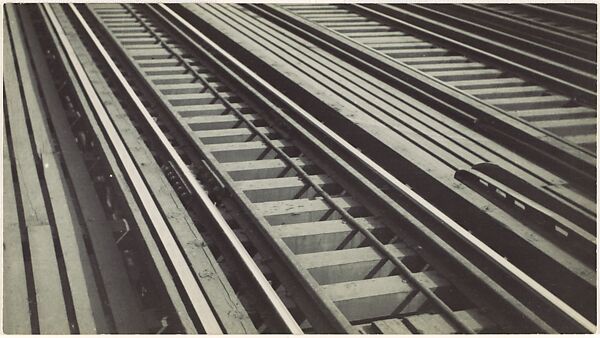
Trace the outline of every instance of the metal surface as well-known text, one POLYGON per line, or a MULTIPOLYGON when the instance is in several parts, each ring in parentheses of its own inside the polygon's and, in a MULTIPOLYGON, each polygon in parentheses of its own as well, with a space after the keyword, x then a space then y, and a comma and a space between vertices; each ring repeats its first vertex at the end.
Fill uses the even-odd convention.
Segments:
MULTIPOLYGON (((409 58, 414 60, 414 65, 390 58, 384 54, 387 50, 378 51, 360 42, 367 38, 355 38, 334 32, 335 28, 329 29, 324 26, 310 22, 286 11, 271 6, 263 8, 277 16, 289 27, 289 23, 298 26, 302 34, 309 34, 314 37, 314 41, 327 48, 341 57, 384 80, 394 86, 428 102, 455 119, 462 120, 479 132, 504 142, 511 147, 554 170, 585 189, 589 188, 595 161, 593 156, 583 149, 568 143, 558 137, 537 128, 533 125, 506 111, 486 104, 459 88, 455 88, 437 79, 432 78, 419 70, 419 60, 435 59, 424 63, 421 67, 426 67, 436 63, 436 58, 421 57, 409 58)), ((368 33, 372 36, 387 33, 396 35, 379 37, 375 39, 390 42, 408 37, 416 41, 420 40, 380 23, 377 27, 383 32, 368 33)), ((491 81, 490 86, 494 87, 494 79, 488 80, 474 80, 472 82, 481 82, 481 86, 491 81)), ((466 62, 470 62, 481 67, 485 65, 470 61, 462 56, 455 56, 466 62)), ((452 65, 454 56, 442 56, 452 62, 449 66, 442 63, 438 65, 448 67, 452 65)), ((519 86, 524 82, 520 80, 513 86, 519 86)), ((341 13, 336 16, 351 15, 346 13, 341 13)), ((418 50, 426 54, 428 49, 418 50)), ((386 46, 378 42, 375 46, 386 46)), ((367 19, 359 15, 358 18, 367 19)))
MULTIPOLYGON (((567 316, 590 332, 595 332, 595 325, 583 317, 560 299, 512 264, 440 211, 435 207, 363 154, 359 152, 346 141, 339 137, 294 102, 287 100, 287 104, 304 117, 306 122, 317 126, 322 130, 331 135, 331 138, 354 154, 357 161, 368 166, 383 179, 405 196, 419 205, 429 214, 446 226, 479 251, 487 256, 499 266, 530 289, 562 312, 567 316)), ((251 70, 235 61, 233 57, 211 41, 194 27, 187 22, 183 22, 191 32, 195 33, 197 37, 208 43, 224 57, 238 63, 240 68, 252 76, 266 88, 280 96, 284 96, 276 88, 259 77, 251 70)))
POLYGON ((22 247, 8 243, 9 285, 25 281, 4 307, 20 309, 13 319, 29 309, 31 322, 7 327, 23 333, 177 332, 218 334, 244 332, 273 333, 400 333, 595 332, 595 304, 578 298, 596 292, 595 167, 588 127, 596 111, 578 103, 592 99, 574 68, 593 74, 589 53, 547 39, 570 32, 581 46, 592 44, 594 17, 575 5, 472 5, 443 5, 369 5, 335 5, 107 4, 10 5, 5 16, 5 53, 11 69, 5 75, 5 147, 7 203, 15 208, 3 230, 22 247), (542 65, 512 58, 550 51, 542 65), (551 75, 569 63, 568 54, 580 61, 565 77, 551 75), (496 28, 483 27, 480 18, 467 19, 479 11, 488 13, 496 28), (513 20, 526 29, 507 39, 513 20), (530 41, 532 50, 518 52, 507 49, 530 41), (25 164, 35 184, 31 185, 18 169, 25 164), (50 252, 49 265, 43 265, 44 251, 50 252), (565 96, 550 92, 548 88, 571 93, 565 96), (18 82, 18 87, 6 88, 7 81, 18 82), (40 283, 45 273, 51 284, 40 283))
MULTIPOLYGON (((77 74, 89 97, 97 115, 109 135, 109 139, 118 154, 126 173, 132 184, 147 215, 151 219, 152 224, 159 235, 174 268, 185 287, 186 292, 194 307, 204 330, 208 333, 217 334, 222 332, 220 327, 195 279, 166 224, 145 183, 128 152, 87 77, 81 65, 77 59, 56 18, 49 4, 43 4, 45 9, 53 23, 56 30, 77 74)), ((71 8, 81 21, 88 31, 87 24, 81 19, 76 8, 71 4, 71 8)))
MULTIPOLYGON (((112 60, 93 32, 85 22, 74 6, 71 6, 72 10, 77 13, 77 16, 98 50, 110 66, 113 73, 119 80, 126 90, 128 95, 135 103, 137 108, 158 137, 171 158, 196 195, 209 211, 211 215, 220 227, 223 233, 227 239, 236 250, 236 253, 245 264, 256 280, 281 319, 286 325, 290 333, 299 334, 303 332, 285 307, 258 267, 224 219, 220 212, 209 198, 207 193, 201 186, 189 168, 183 161, 154 120, 112 60)), ((212 90, 211 86, 204 82, 207 89, 212 90)))

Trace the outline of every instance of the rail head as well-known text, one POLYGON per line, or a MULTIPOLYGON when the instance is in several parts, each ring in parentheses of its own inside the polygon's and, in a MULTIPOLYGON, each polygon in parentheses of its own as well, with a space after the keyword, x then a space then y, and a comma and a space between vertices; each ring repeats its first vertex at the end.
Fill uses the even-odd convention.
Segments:
MULTIPOLYGON (((426 100, 430 105, 481 132, 490 134, 493 138, 511 148, 520 149, 520 152, 569 180, 587 192, 590 186, 589 182, 595 181, 595 157, 585 150, 568 143, 546 131, 535 127, 505 112, 418 70, 327 28, 316 25, 275 5, 253 5, 249 8, 258 13, 268 15, 269 19, 304 36, 358 67, 378 77, 391 85, 409 93, 422 100, 426 100)), ((365 7, 364 10, 373 11, 365 7)))
POLYGON ((368 168, 402 195, 419 207, 426 213, 464 241, 470 246, 486 257, 496 265, 549 304, 586 331, 595 332, 596 326, 521 270, 473 235, 402 182, 354 147, 277 89, 238 60, 165 4, 156 5, 167 13, 197 39, 208 45, 225 60, 234 65, 247 76, 267 90, 288 108, 302 118, 305 123, 319 130, 338 146, 346 150, 359 163, 368 168))
MULTIPOLYGON (((64 50, 70 64, 76 72, 77 81, 81 84, 94 111, 99 124, 103 127, 114 153, 124 170, 130 184, 131 191, 137 195, 139 207, 148 218, 159 237, 170 261, 178 276, 205 332, 213 334, 219 334, 223 333, 219 323, 205 297, 168 227, 167 223, 160 211, 140 173, 101 101, 61 26, 50 4, 41 5, 49 18, 64 50)), ((89 28, 73 4, 68 5, 87 30, 89 28)))
MULTIPOLYGON (((158 138, 161 145, 175 165, 177 169, 199 201, 203 204, 211 218, 218 226, 224 237, 235 250, 235 253, 251 274, 285 328, 291 334, 303 334, 302 330, 253 259, 223 216, 211 200, 208 194, 196 178, 194 174, 181 157, 153 118, 131 86, 125 78, 93 31, 74 4, 68 4, 91 40, 94 46, 108 65, 112 74, 118 79, 119 83, 125 90, 126 94, 140 113, 144 120, 158 138)), ((213 313, 207 309, 197 314, 213 313)), ((223 333, 220 328, 218 332, 215 327, 214 333, 223 333)))

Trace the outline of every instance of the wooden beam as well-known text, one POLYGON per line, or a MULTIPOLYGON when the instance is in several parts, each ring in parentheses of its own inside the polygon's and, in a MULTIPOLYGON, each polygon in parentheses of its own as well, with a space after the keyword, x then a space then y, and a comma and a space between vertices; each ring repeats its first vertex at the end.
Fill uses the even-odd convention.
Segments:
MULTIPOLYGON (((11 44, 4 42, 4 87, 6 91, 6 103, 12 137, 13 151, 15 155, 15 165, 17 169, 20 194, 23 208, 24 220, 27 229, 35 289, 35 301, 37 309, 40 333, 45 334, 70 334, 70 329, 62 287, 55 247, 38 174, 36 160, 32 151, 32 143, 29 137, 29 131, 26 124, 27 116, 21 98, 20 86, 14 85, 19 83, 17 72, 18 68, 11 44)), ((7 5, 7 21, 13 38, 18 25, 17 19, 14 12, 14 5, 7 5)), ((8 29, 4 29, 4 41, 10 41, 8 29)))
MULTIPOLYGON (((356 321, 389 316, 393 314, 401 314, 419 310, 428 299, 422 297, 422 293, 416 293, 414 288, 401 276, 390 276, 378 278, 332 284, 323 286, 329 296, 350 321, 356 321)), ((435 272, 424 272, 415 274, 416 279, 432 290, 448 285, 442 277, 435 272)))
MULTIPOLYGON (((14 183, 12 175, 12 161, 9 154, 6 125, 5 126, 3 136, 3 256, 3 329, 5 334, 31 334, 32 332, 25 266, 26 263, 23 256, 23 240, 21 233, 15 197, 14 183)), ((5 103, 8 99, 4 95, 5 103)), ((5 24, 4 31, 8 30, 5 24)), ((9 42, 4 40, 5 45, 9 42)))

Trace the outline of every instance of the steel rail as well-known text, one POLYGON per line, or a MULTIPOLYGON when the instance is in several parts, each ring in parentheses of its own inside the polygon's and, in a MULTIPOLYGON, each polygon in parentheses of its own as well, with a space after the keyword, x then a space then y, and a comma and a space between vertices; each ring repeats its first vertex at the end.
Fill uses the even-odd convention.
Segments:
MULTIPOLYGON (((193 192, 203 204, 231 246, 235 249, 235 253, 252 275, 280 319, 290 333, 295 334, 303 334, 302 330, 270 284, 243 245, 235 233, 227 223, 223 216, 211 200, 207 193, 197 180, 194 174, 185 163, 170 142, 127 81, 106 50, 74 5, 70 4, 71 8, 95 46, 105 61, 141 114, 145 121, 155 134, 163 147, 189 185, 193 192)), ((204 81, 204 85, 209 84, 204 81)), ((149 27, 145 28, 152 31, 149 27)))
POLYGON ((521 36, 534 39, 541 43, 554 45, 555 48, 559 48, 567 50, 573 54, 577 53, 582 54, 584 58, 592 61, 596 61, 596 51, 597 47, 596 43, 581 39, 573 35, 568 35, 558 31, 553 31, 523 20, 518 20, 508 14, 494 8, 481 6, 480 4, 471 4, 467 5, 461 4, 451 5, 460 9, 456 11, 475 18, 480 22, 486 22, 483 20, 496 20, 495 26, 503 29, 508 32, 512 32, 521 36))
MULTIPOLYGON (((333 302, 326 298, 308 271, 302 271, 301 264, 294 259, 293 255, 287 246, 283 244, 281 239, 273 235, 272 228, 265 219, 249 206, 251 202, 246 197, 242 190, 236 188, 234 181, 221 169, 220 165, 213 155, 202 147, 195 137, 192 143, 195 148, 214 172, 223 181, 234 199, 239 202, 247 216, 257 223, 263 240, 268 243, 278 256, 283 260, 284 270, 289 269, 289 278, 295 278, 307 293, 308 301, 314 301, 315 305, 314 312, 309 315, 318 323, 314 325, 322 325, 326 332, 332 332, 336 330, 344 332, 355 332, 350 324, 333 302)), ((221 71, 231 76, 231 71, 205 49, 196 43, 186 34, 182 38, 195 47, 201 55, 205 55, 209 62, 217 64, 221 71)), ((193 131, 173 114, 172 117, 180 131, 188 136, 193 135, 193 131)), ((246 89, 264 100, 263 96, 248 85, 242 82, 246 89)), ((134 63, 129 60, 136 73, 142 77, 146 75, 134 63)), ((158 101, 164 109, 172 110, 171 104, 164 101, 158 101)), ((113 36, 112 41, 123 49, 124 47, 113 36)), ((172 23, 168 23, 172 30, 180 29, 172 23)), ((146 86, 150 91, 154 90, 152 85, 146 86)), ((272 109, 278 111, 280 109, 267 104, 272 109)), ((122 50, 124 57, 129 57, 127 53, 122 50)), ((100 18, 96 17, 97 22, 101 22, 100 18)))
POLYGON ((409 93, 435 106, 440 111, 462 121, 483 134, 491 134, 494 139, 510 147, 518 147, 521 153, 532 157, 534 162, 541 162, 560 175, 567 178, 592 195, 590 183, 595 181, 595 159, 588 151, 565 141, 553 134, 521 121, 501 110, 446 84, 438 79, 432 77, 407 65, 324 27, 319 27, 304 19, 289 13, 272 5, 254 5, 252 9, 266 15, 271 15, 273 19, 306 36, 315 43, 326 46, 327 50, 345 59, 359 68, 376 75, 391 85, 409 93))
POLYGON ((596 60, 585 59, 574 53, 570 52, 565 52, 558 48, 554 47, 548 46, 533 39, 521 37, 510 32, 506 32, 501 28, 512 28, 521 24, 520 22, 510 23, 513 25, 506 27, 497 23, 502 20, 485 12, 478 13, 475 20, 463 17, 464 14, 471 14, 469 7, 460 8, 450 5, 442 7, 440 5, 426 6, 417 6, 422 10, 427 11, 428 15, 434 16, 439 22, 443 22, 455 27, 461 27, 463 30, 475 33, 482 36, 522 51, 527 51, 540 57, 551 61, 558 62, 564 68, 568 70, 575 70, 586 73, 595 78, 596 70, 596 60), (482 17, 487 20, 482 22, 478 22, 482 17))
MULTIPOLYGON (((442 311, 459 329, 469 333, 473 333, 471 329, 457 318, 451 309, 436 295, 419 281, 413 277, 408 268, 394 255, 369 231, 359 223, 344 209, 337 204, 328 193, 312 180, 308 174, 299 166, 283 151, 275 146, 271 140, 262 132, 237 109, 234 107, 225 99, 199 74, 178 54, 150 29, 147 24, 140 20, 138 15, 134 13, 128 5, 124 5, 128 10, 155 38, 164 47, 180 61, 193 74, 195 78, 201 81, 204 87, 209 89, 252 130, 254 134, 258 136, 283 160, 299 174, 300 178, 316 191, 334 210, 341 214, 342 218, 364 235, 375 245, 376 249, 401 270, 403 275, 438 306, 442 309, 442 311)), ((150 7, 151 10, 163 20, 168 20, 155 10, 150 7)))
POLYGON ((412 26, 411 28, 439 40, 443 41, 459 50, 463 50, 470 54, 501 64, 505 67, 534 78, 540 78, 543 82, 556 88, 558 92, 564 92, 586 103, 595 105, 596 99, 596 91, 590 87, 595 87, 596 79, 588 74, 564 68, 558 63, 538 57, 527 52, 514 50, 487 38, 467 32, 461 28, 457 28, 430 18, 421 12, 417 6, 407 5, 413 10, 385 4, 380 4, 369 6, 362 4, 354 4, 353 7, 379 18, 393 22, 401 26, 412 26), (571 83, 574 79, 579 83, 571 83))
MULTIPOLYGON (((436 19, 439 23, 443 23, 453 27, 459 27, 469 33, 476 34, 480 36, 502 44, 509 48, 517 49, 523 52, 539 56, 544 61, 556 62, 555 66, 559 67, 566 72, 574 72, 580 74, 587 74, 595 80, 596 68, 596 59, 588 60, 572 53, 566 53, 555 47, 549 47, 538 42, 533 39, 527 39, 505 32, 501 29, 497 29, 492 27, 496 22, 497 18, 486 18, 489 20, 484 23, 479 22, 453 14, 455 9, 437 5, 431 6, 418 5, 414 7, 427 14, 429 18, 436 19)), ((460 15, 466 13, 468 9, 461 9, 466 12, 459 11, 460 15)))
MULTIPOLYGON (((396 266, 407 279, 430 299, 437 306, 442 310, 443 314, 449 318, 457 327, 467 333, 475 333, 467 325, 460 320, 448 305, 445 304, 440 298, 421 282, 415 278, 408 267, 399 259, 370 231, 361 224, 342 207, 337 204, 333 199, 322 187, 311 178, 309 174, 296 163, 282 150, 274 145, 272 141, 250 121, 237 109, 229 105, 237 116, 274 151, 278 154, 278 156, 297 172, 301 179, 305 182, 321 196, 330 207, 339 213, 343 219, 362 234, 375 246, 377 250, 396 266)), ((188 65, 185 66, 192 71, 195 77, 199 78, 205 86, 212 87, 203 78, 188 65)), ((226 100, 219 95, 222 102, 226 100)), ((217 93, 215 89, 213 93, 217 93)))
MULTIPOLYGON (((411 73, 408 67, 405 77, 403 74, 405 65, 392 59, 369 47, 361 45, 334 31, 310 22, 283 9, 279 9, 273 6, 262 6, 259 8, 253 7, 250 9, 265 16, 270 20, 276 23, 280 24, 281 29, 287 29, 293 32, 298 32, 299 36, 304 37, 315 43, 324 45, 325 48, 343 58, 345 57, 351 61, 356 61, 358 66, 366 65, 362 68, 372 75, 382 75, 383 80, 387 81, 399 88, 401 91, 405 91, 406 82, 415 82, 422 79, 418 77, 418 71, 415 70, 411 73), (395 70, 389 70, 388 65, 392 67, 397 64, 397 70, 391 74, 386 73, 395 70), (403 76, 408 79, 394 77, 392 80, 391 76, 400 73, 398 77, 403 76), (414 81, 410 81, 412 75, 417 77, 414 81), (364 60, 363 62, 357 60, 356 56, 364 60), (374 68, 375 64, 383 69, 374 68), (265 8, 268 12, 261 10, 265 8), (297 27, 289 26, 296 25, 297 27)), ((535 176, 539 177, 542 181, 546 181, 547 176, 538 173, 530 172, 535 176)), ((435 95, 431 92, 431 96, 427 96, 422 99, 427 99, 431 97, 435 99, 435 95)), ((431 78, 432 83, 436 81, 436 78, 431 78)), ((477 103, 474 97, 472 102, 477 103)), ((575 171, 571 173, 575 177, 575 171)), ((476 124, 474 129, 478 129, 476 124)), ((582 175, 577 175, 578 179, 582 175)), ((461 95, 459 91, 457 96, 461 95)), ((422 75, 423 79, 426 74, 422 75)), ((516 162, 515 165, 520 166, 516 162)))
POLYGON ((293 101, 288 98, 282 93, 202 33, 195 27, 164 4, 158 4, 162 9, 173 17, 198 39, 207 44, 221 56, 237 66, 241 70, 255 81, 268 90, 289 108, 297 113, 306 122, 326 135, 339 146, 354 156, 356 160, 376 174, 398 192, 413 202, 429 215, 499 267, 539 297, 545 300, 573 322, 590 332, 596 332, 596 326, 568 305, 521 270, 473 235, 468 231, 427 201, 372 160, 360 152, 345 140, 340 137, 293 101))
MULTIPOLYGON (((571 36, 575 39, 583 41, 590 43, 596 44, 596 38, 591 38, 593 37, 583 35, 579 33, 571 31, 561 26, 557 26, 552 23, 542 22, 535 20, 536 18, 525 18, 520 15, 527 13, 525 8, 521 8, 520 13, 509 13, 505 12, 506 8, 491 7, 484 4, 480 4, 476 5, 487 10, 492 10, 497 12, 506 17, 526 22, 532 25, 540 28, 567 36, 571 36)), ((513 5, 515 9, 519 9, 519 5, 513 5)), ((537 18, 540 18, 539 14, 537 18)))
POLYGON ((584 27, 590 29, 595 29, 597 23, 593 20, 576 16, 568 13, 558 11, 554 9, 538 5, 540 4, 530 4, 524 3, 519 5, 528 11, 538 13, 545 16, 553 18, 562 22, 568 22, 579 27, 584 27))
MULTIPOLYGON (((184 257, 179 249, 178 245, 145 182, 108 114, 86 73, 77 57, 60 24, 50 4, 41 4, 48 15, 71 65, 74 69, 78 80, 84 89, 88 99, 96 113, 96 117, 104 128, 108 140, 114 150, 116 156, 120 161, 126 175, 131 183, 130 188, 138 197, 140 206, 150 221, 162 242, 163 247, 179 278, 205 332, 211 334, 219 334, 223 333, 219 323, 206 299, 184 257)), ((68 4, 81 22, 89 29, 73 4, 68 4)))

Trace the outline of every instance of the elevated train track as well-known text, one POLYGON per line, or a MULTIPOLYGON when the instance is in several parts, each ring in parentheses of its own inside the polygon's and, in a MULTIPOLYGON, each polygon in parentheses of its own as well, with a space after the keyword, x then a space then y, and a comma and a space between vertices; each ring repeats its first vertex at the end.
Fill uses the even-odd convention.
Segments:
POLYGON ((595 206, 595 171, 595 113, 588 100, 596 89, 572 94, 582 86, 560 79, 545 82, 546 72, 534 82, 521 73, 508 71, 434 45, 367 17, 372 9, 355 9, 340 5, 288 6, 96 4, 7 5, 5 15, 4 131, 5 201, 18 212, 4 216, 5 285, 18 291, 5 298, 4 331, 20 333, 420 333, 595 332, 596 253, 595 206), (484 115, 494 108, 506 116, 524 111, 496 104, 502 98, 536 112, 564 109, 565 134, 536 124, 537 119, 472 127, 474 110, 484 115), (437 73, 447 72, 469 77, 473 71, 497 73, 494 79, 515 79, 509 90, 482 96, 452 81, 491 82, 491 78, 445 79, 437 73), (585 129, 586 119, 593 119, 594 143, 579 144, 568 137, 585 129), (462 105, 440 99, 427 86, 459 95, 462 105), (407 142, 402 156, 386 147, 372 153, 382 142, 407 142), (416 55, 389 62, 388 45, 416 55), (537 105, 547 97, 567 100, 553 107, 537 105), (402 78, 387 67, 415 68, 402 78), (413 74, 415 99, 404 95, 413 74), (51 284, 42 283, 41 275, 50 268, 51 284), (440 55, 424 55, 421 50, 444 50, 440 55), (451 204, 468 212, 459 216, 451 204), (570 86, 562 95, 552 93, 570 86), (38 173, 21 172, 23 166, 38 173), (32 219, 45 214, 47 221, 32 219), (456 61, 439 64, 446 57, 456 61))
MULTIPOLYGON (((569 72, 575 56, 568 54, 561 56, 571 64, 563 66, 550 58, 546 61, 556 67, 555 71, 540 72, 532 68, 545 62, 553 48, 541 48, 526 67, 527 49, 520 44, 511 45, 501 39, 507 34, 493 40, 491 33, 503 35, 473 23, 462 30, 455 30, 453 35, 443 35, 443 29, 454 26, 443 26, 445 19, 457 26, 466 27, 465 19, 447 14, 442 15, 439 11, 454 12, 445 8, 418 6, 406 8, 367 6, 320 5, 314 9, 309 6, 297 6, 291 5, 282 7, 314 24, 310 28, 308 23, 293 17, 287 18, 304 29, 314 31, 316 26, 324 27, 355 42, 370 51, 374 50, 399 62, 400 68, 404 65, 437 79, 465 94, 473 96, 517 120, 525 120, 534 127, 549 132, 570 144, 585 148, 591 152, 595 152, 595 93, 587 102, 577 103, 578 98, 586 97, 588 90, 583 88, 561 88, 567 91, 567 96, 552 92, 553 86, 548 84, 554 81, 563 82, 556 77, 569 72), (489 41, 489 49, 479 48, 480 42, 489 41), (515 62, 521 63, 512 70, 515 62), (591 142, 586 146, 585 137, 591 142)), ((595 92, 595 44, 587 47, 588 52, 594 55, 592 60, 583 61, 582 67, 588 73, 578 70, 574 72, 590 80, 595 92)), ((581 158, 586 158, 585 151, 567 150, 581 158)), ((333 41, 333 36, 320 32, 329 41, 333 41)), ((498 113, 487 112, 493 119, 498 113)), ((340 36, 340 45, 346 42, 340 36)), ((502 22, 504 28, 511 23, 502 22)), ((286 13, 278 12, 281 18, 286 13)), ((529 40, 523 44, 532 45, 529 40)))

